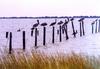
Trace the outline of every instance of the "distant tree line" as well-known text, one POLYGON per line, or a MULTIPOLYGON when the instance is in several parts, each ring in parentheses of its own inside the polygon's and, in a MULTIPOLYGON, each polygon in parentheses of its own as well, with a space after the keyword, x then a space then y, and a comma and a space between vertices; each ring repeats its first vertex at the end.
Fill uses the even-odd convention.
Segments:
POLYGON ((18 17, 14 16, 16 17, 0 17, 0 19, 36 19, 40 18, 38 19, 45 18, 68 18, 66 17, 73 18, 71 17, 78 18, 84 18, 82 17, 87 18, 100 18, 100 16, 59 16, 61 17, 55 16, 47 16, 35 17, 28 17, 26 16, 22 17, 18 17))

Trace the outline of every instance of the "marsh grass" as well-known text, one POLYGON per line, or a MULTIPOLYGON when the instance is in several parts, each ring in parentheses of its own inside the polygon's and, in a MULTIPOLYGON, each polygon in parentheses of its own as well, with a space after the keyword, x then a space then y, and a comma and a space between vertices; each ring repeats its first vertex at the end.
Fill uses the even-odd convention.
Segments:
POLYGON ((2 52, 2 56, 0 56, 0 69, 100 69, 99 66, 100 68, 100 62, 99 57, 97 58, 93 56, 94 57, 84 56, 81 54, 77 54, 73 52, 71 54, 57 53, 58 54, 51 56, 53 55, 48 56, 44 53, 43 52, 33 51, 32 49, 31 53, 32 54, 30 54, 23 52, 20 53, 20 52, 9 54, 7 54, 7 50, 4 51, 6 52, 2 52))

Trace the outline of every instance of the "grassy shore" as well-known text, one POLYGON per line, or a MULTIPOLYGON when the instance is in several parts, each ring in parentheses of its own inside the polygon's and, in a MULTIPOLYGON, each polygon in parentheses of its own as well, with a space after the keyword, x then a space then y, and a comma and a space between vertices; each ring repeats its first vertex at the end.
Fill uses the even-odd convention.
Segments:
POLYGON ((99 66, 100 68, 100 62, 99 57, 97 58, 93 56, 92 57, 81 55, 83 54, 77 54, 73 52, 70 54, 59 53, 54 56, 53 54, 53 56, 51 55, 47 56, 46 54, 36 51, 31 51, 31 54, 30 54, 23 52, 20 53, 20 52, 9 54, 6 53, 8 52, 3 52, 1 55, 3 56, 0 56, 0 69, 100 69, 99 66))

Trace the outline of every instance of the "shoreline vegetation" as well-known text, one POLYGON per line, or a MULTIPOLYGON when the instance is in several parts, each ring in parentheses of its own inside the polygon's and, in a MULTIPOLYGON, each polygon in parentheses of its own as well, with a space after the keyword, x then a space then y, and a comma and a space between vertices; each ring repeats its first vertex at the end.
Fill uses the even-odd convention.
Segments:
POLYGON ((50 18, 48 19, 57 18, 100 18, 100 16, 46 16, 34 17, 22 16, 24 17, 11 16, 13 17, 0 17, 0 19, 39 19, 50 18))
POLYGON ((7 51, 7 49, 3 50, 5 51, 0 51, 1 55, 0 53, 1 57, 0 55, 0 69, 100 69, 100 59, 99 61, 100 57, 98 56, 99 57, 91 56, 86 56, 81 54, 77 54, 73 52, 71 52, 71 54, 60 53, 54 54, 56 55, 52 55, 46 56, 48 55, 44 53, 39 51, 33 50, 29 53, 31 54, 24 52, 12 52, 12 54, 8 54, 7 51))

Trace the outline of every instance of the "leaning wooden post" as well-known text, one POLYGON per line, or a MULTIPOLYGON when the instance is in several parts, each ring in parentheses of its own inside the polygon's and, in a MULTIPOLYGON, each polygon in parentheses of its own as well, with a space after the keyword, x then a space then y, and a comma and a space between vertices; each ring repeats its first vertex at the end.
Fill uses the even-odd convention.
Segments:
POLYGON ((23 49, 24 51, 26 47, 24 46, 26 46, 25 37, 25 31, 23 31, 23 49))
POLYGON ((9 47, 9 54, 11 54, 12 48, 12 32, 10 32, 10 36, 9 47))

